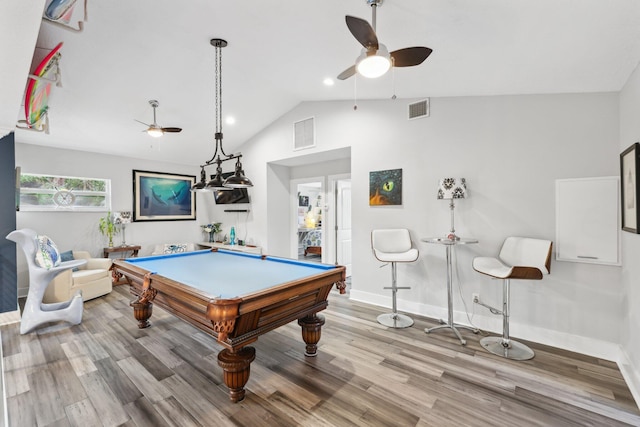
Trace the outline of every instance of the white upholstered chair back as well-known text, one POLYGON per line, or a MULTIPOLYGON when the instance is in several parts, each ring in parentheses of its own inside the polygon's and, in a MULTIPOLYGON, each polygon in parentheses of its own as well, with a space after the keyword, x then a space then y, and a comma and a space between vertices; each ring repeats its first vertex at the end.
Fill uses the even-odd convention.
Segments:
POLYGON ((411 262, 416 260, 419 254, 418 250, 412 247, 411 235, 407 229, 378 229, 372 231, 371 236, 372 249, 376 258, 383 262, 411 262))
POLYGON ((550 274, 551 241, 546 240, 522 237, 508 237, 504 242, 500 252, 499 257, 504 263, 510 266, 521 266, 534 267, 540 270, 544 274, 550 274))

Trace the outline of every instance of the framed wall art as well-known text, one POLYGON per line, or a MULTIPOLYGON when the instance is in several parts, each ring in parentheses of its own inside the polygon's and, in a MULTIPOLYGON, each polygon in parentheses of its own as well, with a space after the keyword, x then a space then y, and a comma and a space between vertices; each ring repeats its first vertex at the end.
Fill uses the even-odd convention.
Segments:
POLYGON ((402 205, 402 169, 394 169, 392 170, 374 171, 370 172, 370 189, 369 204, 370 206, 393 205, 402 205))
POLYGON ((640 164, 640 143, 636 142, 624 151, 620 156, 620 170, 621 196, 622 230, 638 234, 640 229, 638 213, 638 201, 640 194, 638 183, 638 179, 640 164))
POLYGON ((182 220, 196 220, 195 195, 190 191, 196 180, 195 176, 157 172, 133 170, 133 193, 134 197, 133 216, 133 221, 159 221, 182 220))

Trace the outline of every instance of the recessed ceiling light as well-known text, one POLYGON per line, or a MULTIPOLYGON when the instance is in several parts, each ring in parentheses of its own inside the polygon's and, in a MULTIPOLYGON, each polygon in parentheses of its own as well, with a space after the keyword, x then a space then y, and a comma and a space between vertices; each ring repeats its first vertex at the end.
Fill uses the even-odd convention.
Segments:
POLYGON ((324 85, 329 86, 333 86, 334 84, 334 80, 330 78, 325 78, 323 81, 324 85))
POLYGON ((236 123, 236 119, 232 116, 228 116, 225 121, 226 124, 231 125, 232 125, 236 123))

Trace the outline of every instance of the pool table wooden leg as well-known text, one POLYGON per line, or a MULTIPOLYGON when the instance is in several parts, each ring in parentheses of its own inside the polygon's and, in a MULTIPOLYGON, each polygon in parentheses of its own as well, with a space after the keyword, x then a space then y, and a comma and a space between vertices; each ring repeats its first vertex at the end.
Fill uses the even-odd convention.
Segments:
POLYGON ((302 337, 306 345, 305 357, 306 356, 312 357, 317 355, 317 344, 321 337, 321 328, 325 321, 324 315, 317 315, 315 313, 304 317, 297 320, 302 329, 302 337))
POLYGON ((129 306, 133 307, 135 319, 138 321, 138 328, 142 329, 150 326, 150 322, 147 320, 151 317, 152 313, 153 304, 150 302, 143 303, 143 302, 132 301, 129 306))
POLYGON ((234 352, 228 349, 221 350, 218 355, 218 364, 224 370, 223 379, 226 385, 229 389, 230 400, 235 403, 244 399, 245 395, 245 391, 244 387, 249 378, 250 372, 250 364, 255 358, 255 348, 250 346, 246 346, 234 352))
POLYGON ((141 329, 149 327, 151 323, 147 320, 152 316, 152 309, 153 305, 152 302, 155 298, 157 294, 157 290, 151 287, 151 281, 154 273, 150 272, 144 275, 142 290, 135 301, 130 302, 130 306, 134 308, 134 316, 138 322, 138 327, 141 329))

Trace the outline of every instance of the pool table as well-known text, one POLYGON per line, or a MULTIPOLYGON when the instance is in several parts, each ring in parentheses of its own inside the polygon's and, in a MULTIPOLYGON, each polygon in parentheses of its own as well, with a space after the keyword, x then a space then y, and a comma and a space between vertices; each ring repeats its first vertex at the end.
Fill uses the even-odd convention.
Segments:
POLYGON ((249 378, 251 362, 255 359, 255 347, 247 346, 261 335, 297 319, 302 329, 302 337, 306 345, 305 356, 315 356, 325 317, 315 314, 326 308, 328 295, 334 283, 341 293, 345 292, 345 267, 306 262, 276 257, 215 249, 210 250, 119 260, 115 261, 114 268, 124 277, 136 299, 131 302, 139 328, 149 327, 154 303, 215 337, 224 348, 218 355, 218 362, 224 373, 223 378, 233 402, 241 401, 245 395, 244 387, 249 378))

